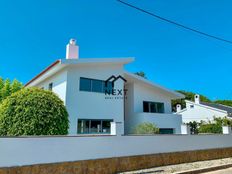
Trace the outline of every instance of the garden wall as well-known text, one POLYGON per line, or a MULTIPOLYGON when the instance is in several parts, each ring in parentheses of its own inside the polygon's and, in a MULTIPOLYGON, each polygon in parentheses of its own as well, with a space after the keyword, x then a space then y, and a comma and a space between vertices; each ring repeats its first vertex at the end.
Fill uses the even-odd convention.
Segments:
POLYGON ((131 170, 156 166, 201 160, 212 159, 232 156, 232 135, 155 135, 153 136, 101 136, 79 137, 42 137, 0 138, 0 174, 6 173, 10 174, 17 170, 19 174, 24 173, 36 174, 40 171, 39 173, 51 173, 51 171, 56 171, 55 173, 74 173, 78 170, 81 173, 99 173, 112 173, 119 171, 131 170))

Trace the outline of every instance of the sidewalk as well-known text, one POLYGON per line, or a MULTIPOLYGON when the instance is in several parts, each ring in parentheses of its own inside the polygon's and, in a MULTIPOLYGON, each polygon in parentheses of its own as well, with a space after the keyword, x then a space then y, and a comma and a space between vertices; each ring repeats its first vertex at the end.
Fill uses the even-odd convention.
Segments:
POLYGON ((232 168, 228 168, 228 169, 219 170, 217 171, 204 173, 207 174, 232 174, 232 168))
MULTIPOLYGON (((202 161, 198 162, 188 163, 173 165, 168 166, 158 167, 147 169, 135 171, 119 173, 122 174, 173 174, 177 172, 187 171, 190 170, 194 170, 204 168, 217 166, 229 164, 232 164, 232 158, 227 158, 223 159, 213 160, 206 161, 202 161)), ((230 170, 228 168, 229 174, 232 174, 232 169, 230 170)), ((208 173, 211 174, 219 174, 217 173, 208 173)), ((225 174, 227 174, 226 172, 225 174)))

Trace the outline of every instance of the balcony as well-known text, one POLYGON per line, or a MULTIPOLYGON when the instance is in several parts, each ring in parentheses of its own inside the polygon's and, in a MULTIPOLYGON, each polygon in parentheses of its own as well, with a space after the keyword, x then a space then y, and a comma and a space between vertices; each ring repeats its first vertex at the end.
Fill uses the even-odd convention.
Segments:
POLYGON ((177 114, 173 114, 159 113, 135 113, 133 117, 132 116, 129 125, 131 128, 136 126, 137 125, 141 123, 148 122, 155 124, 157 127, 162 128, 173 128, 175 131, 175 133, 179 133, 181 132, 182 116, 177 114))

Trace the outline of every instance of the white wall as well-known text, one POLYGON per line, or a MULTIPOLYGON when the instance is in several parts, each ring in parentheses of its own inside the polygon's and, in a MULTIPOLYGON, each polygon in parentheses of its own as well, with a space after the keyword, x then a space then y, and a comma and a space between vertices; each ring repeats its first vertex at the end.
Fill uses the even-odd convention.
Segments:
POLYGON ((157 135, 155 136, 110 136, 88 137, 43 137, 29 138, 31 137, 23 138, 0 138, 0 167, 15 166, 46 163, 83 160, 115 157, 140 155, 147 154, 152 154, 170 152, 187 151, 207 149, 217 148, 232 147, 232 135, 161 135, 157 135))
POLYGON ((141 123, 148 122, 155 124, 157 127, 162 128, 170 128, 174 129, 174 133, 177 134, 181 134, 181 129, 182 119, 181 115, 173 114, 168 114, 150 113, 137 113, 136 115, 135 113, 133 120, 131 120, 131 123, 127 126, 131 126, 131 130, 132 129, 137 125, 141 123))
MULTIPOLYGON (((97 65, 91 64, 93 65, 85 65, 74 65, 68 69, 67 91, 67 95, 66 99, 67 99, 66 105, 69 113, 70 123, 70 127, 69 134, 73 134, 73 135, 77 134, 77 119, 113 119, 114 122, 121 122, 124 126, 124 108, 123 99, 106 99, 105 93, 89 92, 79 90, 80 77, 103 80, 107 80, 110 76, 115 75, 115 76, 119 75, 123 75, 123 65, 97 65)), ((123 81, 120 80, 115 83, 115 89, 123 89, 123 81)))
POLYGON ((128 90, 127 97, 127 99, 125 103, 125 119, 126 133, 132 133, 134 128, 139 124, 142 123, 146 122, 150 122, 156 125, 157 127, 162 128, 172 128, 174 129, 174 133, 178 133, 177 134, 181 133, 181 129, 182 119, 180 115, 178 115, 172 114, 171 101, 171 100, 170 96, 166 93, 160 90, 155 88, 151 88, 151 87, 141 83, 136 82, 134 83, 131 82, 125 86, 128 90), (164 113, 144 113, 143 110, 143 101, 147 101, 158 102, 164 103, 164 113))
POLYGON ((47 90, 50 83, 53 83, 53 87, 52 91, 58 95, 60 99, 62 99, 64 102, 65 105, 66 101, 66 93, 67 77, 67 72, 66 70, 62 70, 62 71, 55 74, 51 77, 38 84, 37 87, 42 88, 42 87, 47 90))
POLYGON ((187 123, 191 121, 195 121, 200 122, 202 120, 206 121, 211 120, 213 120, 214 117, 223 117, 227 116, 227 114, 223 112, 221 112, 215 109, 210 109, 206 107, 202 107, 201 105, 196 104, 195 103, 193 108, 192 108, 189 106, 194 104, 186 102, 186 110, 180 113, 182 116, 184 124, 185 123, 187 123))
POLYGON ((169 113, 168 114, 172 113, 171 104, 171 98, 164 92, 155 88, 152 88, 143 84, 137 83, 135 83, 134 86, 134 112, 138 113, 143 112, 143 101, 147 101, 160 102, 164 103, 164 105, 165 113, 169 113))

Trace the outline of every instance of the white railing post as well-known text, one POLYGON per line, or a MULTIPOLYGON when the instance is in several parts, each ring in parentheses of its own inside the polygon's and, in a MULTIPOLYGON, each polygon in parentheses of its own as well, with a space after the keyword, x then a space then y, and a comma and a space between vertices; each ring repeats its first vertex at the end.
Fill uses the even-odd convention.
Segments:
POLYGON ((223 134, 231 134, 231 127, 229 126, 222 126, 222 130, 223 134))
POLYGON ((191 134, 190 130, 190 126, 186 124, 182 124, 181 127, 181 134, 185 134, 186 136, 186 134, 190 135, 191 134))
POLYGON ((111 135, 121 136, 123 131, 122 123, 120 122, 111 122, 111 124, 110 131, 111 135))

